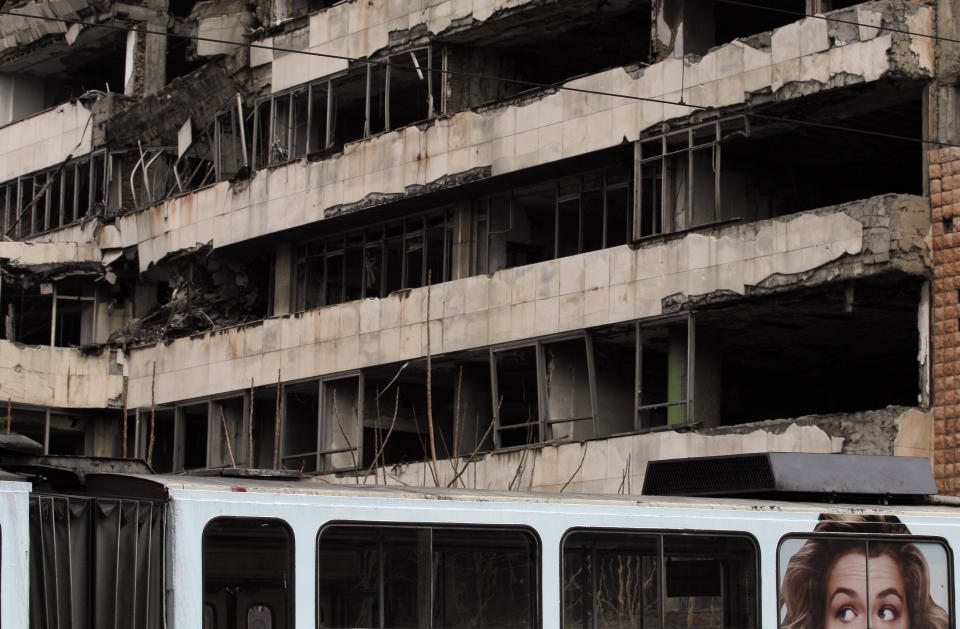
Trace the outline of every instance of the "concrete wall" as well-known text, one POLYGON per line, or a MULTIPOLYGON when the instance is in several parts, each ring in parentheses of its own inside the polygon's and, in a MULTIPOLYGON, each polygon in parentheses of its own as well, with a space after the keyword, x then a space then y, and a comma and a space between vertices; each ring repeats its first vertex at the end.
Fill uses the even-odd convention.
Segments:
MULTIPOLYGON (((850 278, 894 268, 921 274, 925 266, 900 263, 909 251, 913 258, 922 257, 927 229, 918 227, 927 211, 924 198, 900 195, 887 195, 819 211, 688 234, 635 249, 622 246, 435 285, 431 290, 430 332, 433 355, 663 314, 663 299, 725 291, 738 295, 774 276, 781 287, 803 272, 797 283, 815 281, 814 270, 843 259, 850 278)), ((279 369, 287 381, 420 357, 426 355, 426 287, 396 292, 383 299, 366 299, 280 317, 131 350, 130 407, 150 405, 152 363, 157 364, 157 403, 163 403, 249 388, 252 377, 257 386, 275 383, 279 369)), ((837 279, 836 269, 826 273, 825 279, 837 279)))
POLYGON ((0 183, 21 175, 59 164, 70 156, 81 156, 91 151, 92 123, 90 110, 78 101, 63 104, 0 128, 0 183))
MULTIPOLYGON (((341 155, 317 162, 302 160, 280 167, 261 170, 243 184, 222 183, 118 219, 124 246, 136 246, 142 271, 170 252, 207 242, 219 247, 321 220, 328 215, 379 203, 384 196, 418 193, 427 185, 448 185, 463 173, 495 176, 621 144, 657 123, 693 113, 690 107, 562 91, 535 100, 440 118, 425 129, 414 126, 348 144, 341 155)), ((774 30, 770 48, 758 49, 737 41, 717 48, 700 59, 673 59, 629 72, 621 67, 569 82, 571 87, 627 94, 639 97, 680 101, 681 93, 687 103, 720 108, 746 102, 752 93, 772 88, 771 98, 789 98, 851 83, 875 81, 887 76, 927 78, 934 63, 931 40, 865 29, 840 36, 824 20, 808 19, 774 30)), ((933 10, 910 3, 880 2, 866 7, 900 7, 903 13, 875 14, 873 18, 894 21, 903 16, 902 28, 923 33, 932 32, 933 10)), ((309 64, 298 58, 296 83, 310 79, 309 64)), ((353 11, 367 3, 348 3, 317 15, 314 21, 339 9, 353 11)))
MULTIPOLYGON (((467 459, 438 460, 437 473, 441 486, 448 486, 460 470, 465 470, 456 482, 457 487, 484 489, 517 489, 574 493, 639 494, 642 489, 646 465, 648 460, 766 452, 846 453, 930 457, 932 453, 933 414, 913 408, 891 407, 874 411, 767 421, 699 432, 656 432, 557 445, 545 445, 478 455, 468 463, 467 459)), ((367 477, 350 474, 317 476, 314 480, 318 482, 430 486, 435 484, 427 461, 381 468, 367 477)))
POLYGON ((10 400, 16 404, 26 404, 64 408, 105 408, 122 406, 124 358, 122 352, 106 349, 94 354, 85 354, 76 349, 42 346, 27 346, 0 339, 0 402, 10 400))

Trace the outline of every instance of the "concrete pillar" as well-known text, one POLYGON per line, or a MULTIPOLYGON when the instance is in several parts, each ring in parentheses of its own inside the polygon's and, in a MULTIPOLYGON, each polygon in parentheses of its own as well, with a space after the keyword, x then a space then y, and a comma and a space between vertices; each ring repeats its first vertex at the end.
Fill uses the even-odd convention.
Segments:
POLYGON ((274 281, 273 315, 281 315, 290 313, 294 299, 293 290, 294 267, 292 245, 288 243, 281 243, 277 248, 275 256, 274 281))

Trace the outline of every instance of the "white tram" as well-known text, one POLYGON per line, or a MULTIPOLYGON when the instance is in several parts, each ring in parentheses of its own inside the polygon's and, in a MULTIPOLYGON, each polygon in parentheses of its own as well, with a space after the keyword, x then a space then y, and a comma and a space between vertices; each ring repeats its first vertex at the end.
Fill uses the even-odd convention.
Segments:
MULTIPOLYGON (((342 485, 236 477, 89 475, 82 490, 67 494, 26 482, 0 480, 0 611, 3 627, 166 627, 170 629, 280 629, 421 627, 455 629, 651 627, 752 629, 763 627, 956 627, 954 549, 960 548, 960 510, 947 499, 925 497, 918 504, 894 506, 696 497, 587 496, 342 485)), ((883 499, 903 500, 912 490, 902 488, 883 499)))

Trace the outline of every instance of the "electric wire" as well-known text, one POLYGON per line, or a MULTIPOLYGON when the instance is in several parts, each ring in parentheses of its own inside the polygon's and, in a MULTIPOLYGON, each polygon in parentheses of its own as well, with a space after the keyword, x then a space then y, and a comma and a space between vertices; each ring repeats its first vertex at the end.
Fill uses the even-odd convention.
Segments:
MULTIPOLYGON (((37 15, 29 15, 1 9, 0 14, 29 19, 35 19, 129 32, 133 31, 143 34, 205 42, 339 60, 351 63, 364 63, 413 70, 414 66, 378 59, 367 59, 307 50, 302 50, 255 43, 151 30, 137 26, 133 28, 114 24, 84 22, 80 20, 37 15)), ((419 68, 429 72, 520 85, 530 88, 547 89, 661 104, 701 111, 713 111, 715 107, 635 95, 573 87, 568 85, 537 82, 528 80, 455 70, 432 68, 419 68)), ((870 130, 843 125, 812 121, 746 111, 737 113, 762 120, 872 136, 894 140, 912 142, 943 147, 960 148, 959 144, 921 137, 915 137, 870 130)), ((805 13, 763 6, 736 0, 714 0, 717 2, 743 6, 756 9, 767 9, 807 17, 815 17, 879 30, 883 30, 960 44, 960 40, 888 27, 869 24, 822 15, 809 15, 805 13)))

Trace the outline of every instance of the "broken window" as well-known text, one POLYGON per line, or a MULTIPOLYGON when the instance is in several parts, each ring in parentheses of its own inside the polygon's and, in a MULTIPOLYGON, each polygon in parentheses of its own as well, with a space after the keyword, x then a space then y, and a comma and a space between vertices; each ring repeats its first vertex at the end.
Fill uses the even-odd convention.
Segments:
POLYGON ((247 120, 244 116, 242 101, 238 93, 236 101, 229 102, 218 111, 215 117, 216 173, 217 180, 224 180, 231 179, 248 166, 247 148, 248 138, 247 120))
POLYGON ((734 136, 750 135, 746 117, 739 116, 639 140, 635 145, 637 196, 633 238, 637 239, 647 236, 686 229, 721 220, 724 216, 721 206, 721 143, 734 136))
POLYGON ((225 629, 239 627, 277 629, 286 629, 293 626, 294 562, 294 536, 288 525, 281 520, 273 518, 220 517, 213 520, 204 528, 202 569, 203 577, 204 629, 225 629))
POLYGON ((638 324, 637 337, 637 394, 638 428, 651 428, 685 424, 692 411, 693 390, 689 385, 689 374, 693 373, 694 359, 694 327, 692 317, 682 321, 669 323, 638 324))
POLYGON ((208 467, 248 467, 248 454, 252 437, 249 432, 249 411, 246 395, 211 400, 210 405, 210 438, 208 467))
POLYGON ((106 206, 108 182, 107 154, 104 150, 89 155, 43 171, 20 177, 15 180, 0 184, 0 211, 2 211, 4 234, 13 239, 24 238, 65 225, 90 215, 101 213, 106 206))
POLYGON ((317 564, 318 586, 317 599, 318 625, 333 628, 442 627, 519 628, 539 626, 539 548, 535 537, 523 529, 494 528, 331 525, 321 531, 318 538, 317 564))
POLYGON ((525 346, 491 350, 494 369, 494 396, 499 448, 557 439, 584 439, 596 436, 601 432, 598 424, 596 383, 593 377, 594 367, 592 337, 588 334, 539 342, 525 346))
POLYGON ((364 416, 363 406, 363 375, 358 375, 326 379, 321 382, 322 408, 320 431, 321 431, 321 448, 318 454, 320 459, 318 469, 325 471, 337 471, 355 469, 360 458, 361 438, 360 418, 364 416))
MULTIPOLYGON (((416 360, 401 364, 386 365, 364 370, 363 447, 359 461, 365 469, 374 464, 381 465, 427 460, 431 455, 431 437, 429 431, 426 360, 416 360)), ((482 449, 489 449, 492 443, 490 423, 493 419, 490 401, 488 351, 462 352, 455 357, 438 357, 431 360, 431 399, 434 429, 433 441, 438 457, 468 456, 482 449)))
POLYGON ((759 627, 758 551, 755 541, 746 537, 704 534, 666 535, 643 532, 622 532, 576 531, 567 535, 563 542, 562 628, 569 629, 612 627, 696 628, 703 627, 733 627, 747 629, 759 627))
POLYGON ((348 232, 300 245, 297 255, 297 309, 304 310, 369 297, 383 297, 396 290, 426 285, 428 271, 434 284, 450 280, 451 275, 453 219, 452 209, 428 214, 348 232))
POLYGON ((93 342, 96 333, 95 320, 96 288, 88 282, 65 280, 55 283, 43 283, 25 288, 12 283, 4 286, 0 300, 3 322, 0 338, 33 345, 48 345, 62 347, 73 347, 87 345, 93 342))
POLYGON ((479 273, 491 273, 495 271, 619 245, 626 243, 630 234, 632 217, 630 210, 631 197, 630 170, 623 166, 583 174, 483 198, 477 202, 477 231, 478 239, 476 267, 479 273))
POLYGON ((283 418, 281 468, 306 472, 317 472, 317 455, 319 412, 319 385, 317 380, 284 386, 283 403, 283 418))
POLYGON ((141 415, 141 430, 145 430, 145 457, 147 462, 156 473, 172 473, 183 469, 176 466, 176 439, 178 435, 177 426, 177 414, 175 409, 164 409, 159 408, 152 410, 147 408, 141 415))
POLYGON ((207 467, 208 423, 209 403, 204 402, 199 404, 177 407, 177 421, 176 434, 177 449, 175 457, 176 462, 175 466, 177 471, 184 470, 201 469, 207 467))
POLYGON ((432 68, 441 62, 440 54, 427 47, 410 50, 357 66, 346 71, 266 97, 257 103, 254 142, 255 168, 262 168, 339 147, 345 143, 432 118, 440 109, 440 91, 434 85, 432 68))

